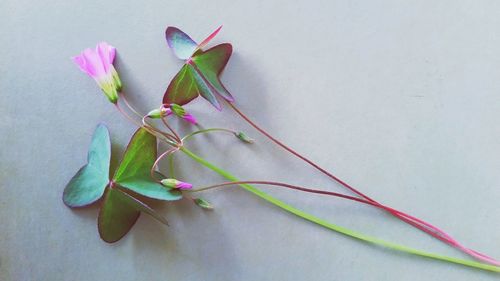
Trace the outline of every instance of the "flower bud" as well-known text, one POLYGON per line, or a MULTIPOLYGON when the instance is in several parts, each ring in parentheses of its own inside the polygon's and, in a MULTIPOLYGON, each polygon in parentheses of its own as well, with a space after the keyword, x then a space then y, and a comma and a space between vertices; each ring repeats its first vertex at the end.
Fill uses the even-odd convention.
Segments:
POLYGON ((168 188, 185 190, 183 189, 190 189, 192 188, 192 184, 185 182, 180 181, 176 179, 170 178, 165 179, 161 180, 161 184, 168 188))
POLYGON ((188 113, 186 113, 182 118, 186 121, 192 124, 196 125, 197 123, 197 122, 196 118, 192 115, 188 113))
POLYGON ((164 111, 163 113, 162 109, 156 109, 152 110, 146 115, 150 118, 154 119, 158 119, 164 116, 164 111))
POLYGON ((180 117, 182 117, 186 114, 185 109, 181 106, 177 104, 172 104, 171 103, 170 108, 174 114, 180 117))
POLYGON ((215 209, 214 208, 212 204, 205 200, 201 198, 196 198, 192 200, 194 201, 194 203, 200 207, 204 209, 211 210, 215 209))
POLYGON ((188 122, 196 125, 197 123, 197 121, 195 117, 191 114, 187 113, 183 107, 177 104, 171 104, 170 107, 170 109, 172 113, 188 122))
POLYGON ((254 143, 254 140, 245 134, 246 133, 240 132, 235 132, 235 136, 242 141, 250 144, 254 143))

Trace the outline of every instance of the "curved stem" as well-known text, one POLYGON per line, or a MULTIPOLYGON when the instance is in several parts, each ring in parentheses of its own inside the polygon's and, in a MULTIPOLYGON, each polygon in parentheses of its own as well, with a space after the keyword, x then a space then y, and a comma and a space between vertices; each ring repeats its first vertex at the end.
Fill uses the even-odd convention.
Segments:
POLYGON ((124 102, 127 107, 136 115, 137 115, 140 119, 142 115, 129 103, 127 99, 125 94, 122 92, 119 93, 119 94, 121 98, 124 102))
POLYGON ((167 118, 166 116, 162 116, 161 119, 165 127, 167 127, 172 133, 175 137, 178 142, 182 142, 181 138, 179 136, 168 123, 166 119, 167 118))
MULTIPOLYGON (((473 261, 465 260, 427 252, 372 237, 359 233, 341 226, 336 225, 300 210, 280 200, 275 198, 268 194, 248 184, 239 184, 240 187, 268 202, 282 209, 299 217, 339 233, 365 242, 381 246, 398 251, 415 255, 467 266, 494 272, 500 272, 500 267, 495 266, 473 261)), ((223 169, 218 167, 199 156, 195 154, 185 147, 181 147, 180 150, 188 156, 200 164, 212 170, 222 176, 231 181, 239 181, 236 177, 223 169)))
POLYGON ((244 114, 232 103, 228 102, 229 106, 247 122, 259 132, 264 135, 276 144, 294 155, 307 163, 324 174, 333 179, 354 193, 370 201, 377 202, 361 192, 339 178, 332 174, 304 156, 303 156, 291 148, 287 146, 283 143, 276 139, 252 121, 244 114))
POLYGON ((187 135, 182 138, 182 141, 185 141, 198 134, 202 134, 212 132, 224 132, 229 133, 235 135, 236 133, 237 132, 228 129, 222 128, 207 128, 209 129, 204 129, 193 132, 187 135))
POLYGON ((150 170, 150 174, 151 178, 158 182, 162 181, 160 180, 159 180, 154 176, 154 172, 155 170, 162 158, 168 155, 174 155, 172 154, 179 150, 179 147, 172 147, 161 154, 155 161, 152 166, 150 170))
MULTIPOLYGON (((500 262, 485 255, 465 247, 452 238, 450 235, 426 222, 393 209, 386 210, 392 215, 413 226, 457 248, 467 254, 473 257, 486 262, 500 266, 500 262), (432 234, 433 232, 428 230, 430 228, 441 234, 441 238, 432 234)), ((355 188, 331 173, 321 167, 317 164, 297 152, 272 136, 266 131, 257 125, 244 114, 232 103, 228 102, 229 106, 239 115, 254 128, 273 142, 284 149, 313 167, 325 175, 334 180, 352 192, 376 204, 383 205, 376 201, 355 188)))
POLYGON ((120 113, 128 120, 135 125, 140 128, 144 128, 146 130, 151 134, 166 142, 167 143, 172 146, 177 146, 178 144, 174 141, 173 141, 167 136, 162 132, 157 131, 153 128, 149 126, 144 124, 140 124, 139 122, 135 120, 128 114, 123 110, 119 104, 120 103, 116 103, 115 106, 120 113))
POLYGON ((418 227, 418 223, 427 227, 421 230, 436 238, 442 241, 450 244, 456 247, 474 257, 479 259, 481 258, 496 266, 500 266, 500 264, 490 257, 483 255, 465 247, 448 235, 443 231, 436 227, 407 214, 384 205, 375 203, 361 198, 347 195, 340 193, 309 188, 285 183, 268 181, 231 181, 186 191, 193 193, 205 191, 216 188, 232 186, 233 185, 249 184, 266 185, 276 186, 310 193, 333 196, 369 205, 385 211, 396 213, 401 216, 401 219, 413 226, 418 227))
MULTIPOLYGON (((156 128, 150 124, 146 122, 146 118, 148 118, 148 116, 146 115, 144 115, 141 120, 142 123, 145 128, 148 128, 153 131, 159 134, 160 134, 171 141, 177 144, 178 143, 181 141, 176 137, 167 133, 164 132, 156 128)), ((176 133, 175 135, 177 135, 176 133)))
POLYGON ((120 113, 129 121, 138 127, 143 127, 143 125, 139 123, 139 122, 135 120, 127 113, 123 109, 119 104, 118 101, 115 105, 115 106, 120 113))

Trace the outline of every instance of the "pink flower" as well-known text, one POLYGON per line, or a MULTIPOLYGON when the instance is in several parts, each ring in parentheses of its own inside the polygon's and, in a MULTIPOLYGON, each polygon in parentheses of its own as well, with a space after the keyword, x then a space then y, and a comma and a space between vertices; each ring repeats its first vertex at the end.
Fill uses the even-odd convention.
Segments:
POLYGON ((81 54, 72 58, 74 62, 78 65, 81 70, 93 78, 97 83, 104 93, 112 103, 116 103, 118 99, 118 93, 121 89, 122 85, 121 81, 113 65, 114 57, 115 59, 116 49, 112 46, 105 42, 101 42, 96 46, 95 50, 88 48, 84 50, 81 54))

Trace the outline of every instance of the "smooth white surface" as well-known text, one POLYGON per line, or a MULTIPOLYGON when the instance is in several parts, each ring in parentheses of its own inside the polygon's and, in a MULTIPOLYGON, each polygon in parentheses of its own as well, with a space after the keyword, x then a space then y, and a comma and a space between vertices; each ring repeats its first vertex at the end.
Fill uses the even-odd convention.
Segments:
MULTIPOLYGON (((110 128, 117 160, 134 129, 113 108, 91 80, 83 75, 68 58, 104 39, 118 48, 117 65, 130 99, 145 112, 159 103, 167 84, 182 64, 168 50, 163 36, 166 25, 177 25, 199 41, 221 23, 224 27, 213 43, 232 42, 235 51, 222 78, 236 98, 238 106, 281 139, 373 197, 440 226, 471 247, 500 258, 499 223, 500 169, 500 4, 496 1, 221 1, 48 1, 4 0, 0 3, 0 181, 0 280, 466 280, 496 280, 499 275, 397 253, 360 243, 293 217, 237 188, 208 192, 203 196, 216 206, 215 212, 204 212, 187 201, 154 205, 171 221, 168 229, 144 214, 122 241, 110 246, 99 239, 96 227, 97 207, 71 211, 60 201, 64 186, 83 163, 94 126, 103 120, 110 128)), ((258 141, 254 146, 245 146, 228 136, 218 135, 193 141, 190 147, 244 179, 271 179, 337 190, 343 189, 266 141, 227 108, 220 114, 201 99, 188 107, 207 126, 242 129, 258 141)), ((345 201, 269 188, 270 193, 325 219, 365 233, 419 248, 460 257, 459 253, 376 210, 345 201)), ((182 177, 201 186, 223 180, 182 156, 178 158, 182 177)))

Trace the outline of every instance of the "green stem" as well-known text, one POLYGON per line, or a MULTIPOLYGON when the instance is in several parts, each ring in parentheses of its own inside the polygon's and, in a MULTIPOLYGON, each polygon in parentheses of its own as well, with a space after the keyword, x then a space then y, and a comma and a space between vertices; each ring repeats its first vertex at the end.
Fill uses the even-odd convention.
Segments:
POLYGON ((183 141, 187 140, 195 135, 200 134, 212 132, 224 132, 229 133, 234 135, 237 132, 228 129, 220 128, 211 128, 207 129, 204 129, 193 132, 189 134, 182 138, 183 141))
POLYGON ((173 153, 168 156, 169 158, 168 157, 169 163, 169 177, 171 178, 175 178, 175 174, 174 159, 174 153, 173 153))
MULTIPOLYGON (((495 266, 473 261, 465 260, 447 256, 440 255, 419 250, 413 248, 379 239, 359 233, 341 226, 336 225, 298 209, 279 200, 249 184, 239 184, 242 188, 278 207, 299 217, 317 224, 331 230, 359 240, 388 248, 394 250, 406 253, 462 265, 484 270, 495 272, 500 272, 500 267, 495 266)), ((181 147, 180 150, 188 156, 200 164, 212 170, 230 181, 240 181, 236 177, 223 169, 218 167, 197 155, 185 147, 181 147)))

